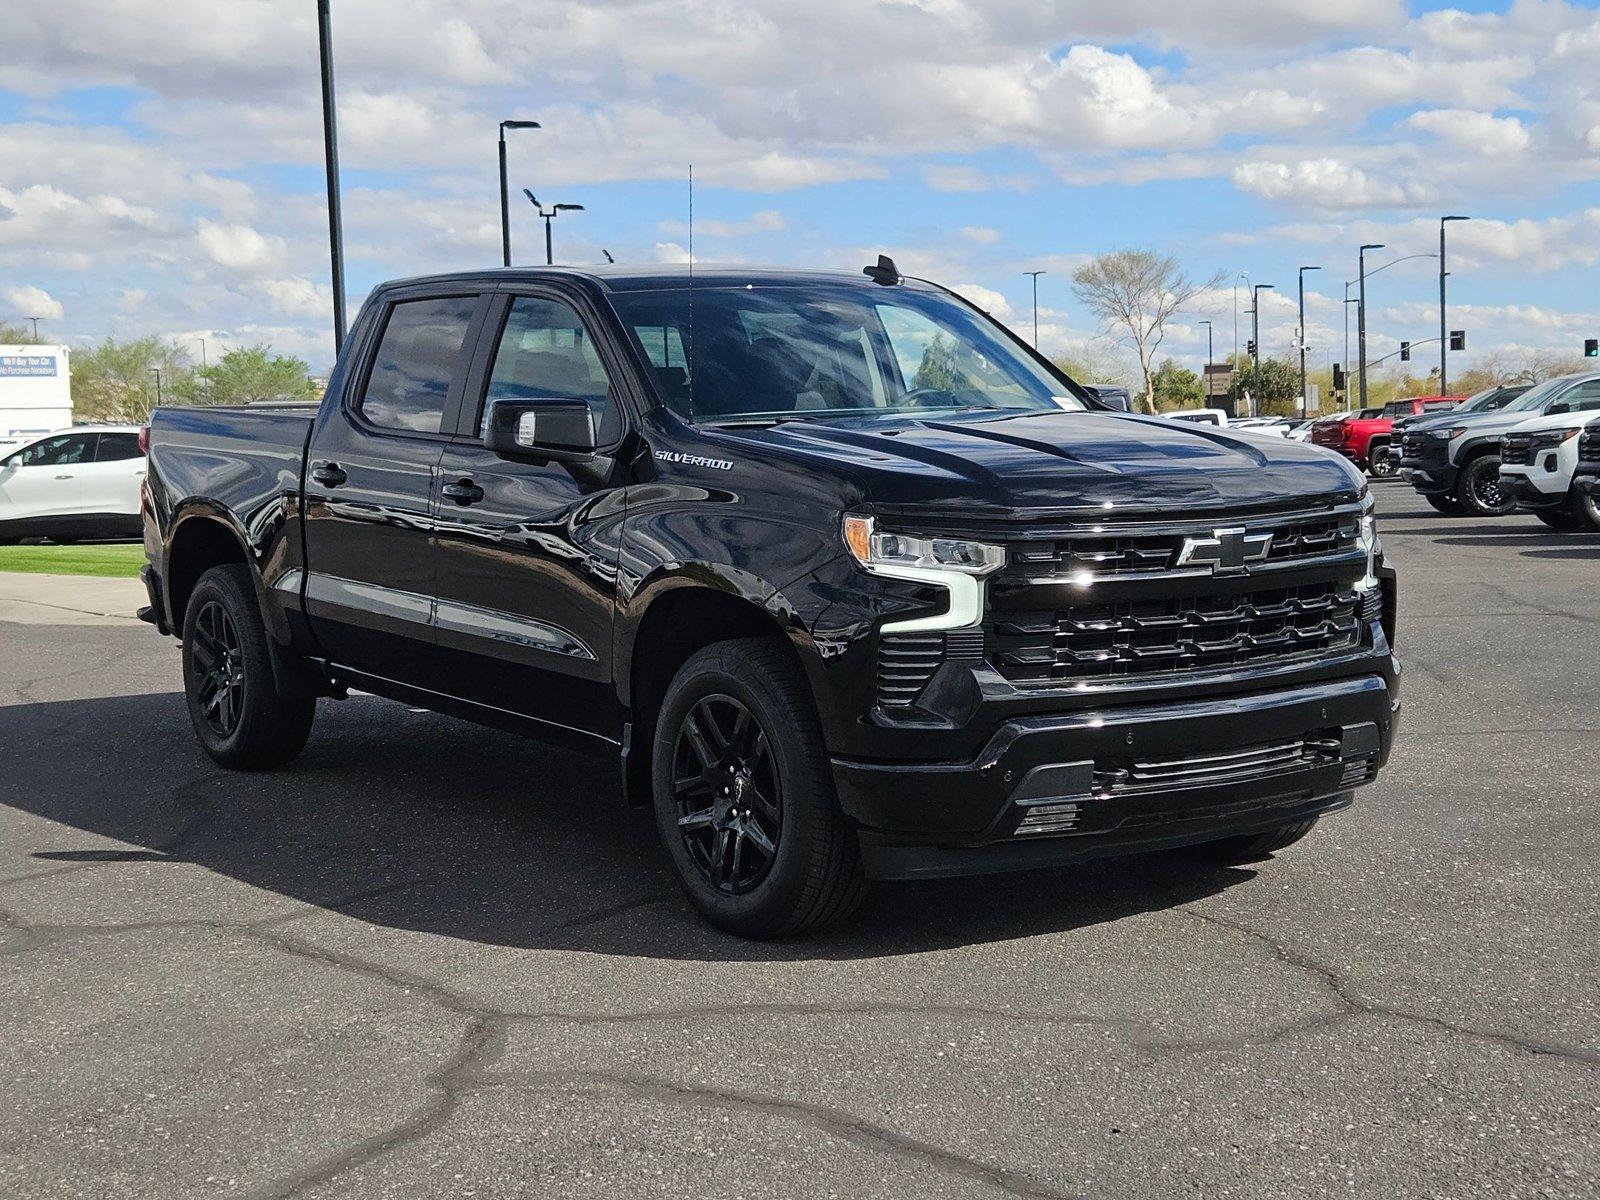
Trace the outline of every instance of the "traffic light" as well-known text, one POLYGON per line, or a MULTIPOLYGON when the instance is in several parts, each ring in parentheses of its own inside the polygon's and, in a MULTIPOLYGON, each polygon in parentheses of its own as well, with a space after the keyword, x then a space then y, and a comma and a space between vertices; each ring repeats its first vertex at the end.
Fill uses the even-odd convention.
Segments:
POLYGON ((1247 356, 1254 358, 1257 354, 1257 342, 1250 338, 1247 342, 1247 356))
POLYGON ((1584 348, 1584 356, 1589 358, 1600 357, 1600 339, 1593 338, 1585 339, 1584 348))
POLYGON ((1410 361, 1411 356, 1410 351, 1411 343, 1408 341, 1402 341, 1400 344, 1400 350, 1399 355, 1401 361, 1410 361))
POLYGON ((1334 390, 1343 392, 1346 385, 1345 373, 1342 364, 1334 363, 1332 366, 1332 386, 1334 390))
POLYGON ((1467 347, 1467 338, 1465 330, 1452 330, 1449 335, 1449 349, 1452 351, 1464 351, 1467 347))

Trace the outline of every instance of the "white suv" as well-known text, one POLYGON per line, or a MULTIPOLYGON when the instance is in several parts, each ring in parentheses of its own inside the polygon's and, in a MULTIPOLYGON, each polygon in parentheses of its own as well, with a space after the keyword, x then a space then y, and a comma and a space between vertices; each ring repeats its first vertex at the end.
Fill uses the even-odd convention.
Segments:
POLYGON ((1549 526, 1569 531, 1600 532, 1600 500, 1574 485, 1574 474, 1578 459, 1580 438, 1586 425, 1600 417, 1600 394, 1580 402, 1585 406, 1566 412, 1533 417, 1505 432, 1500 439, 1499 485, 1506 494, 1514 498, 1518 508, 1532 513, 1549 526))
POLYGON ((139 445, 139 427, 130 425, 79 426, 39 437, 0 457, 0 543, 12 543, 24 537, 47 537, 57 541, 73 541, 85 538, 136 538, 141 536, 140 485, 146 470, 146 458, 139 445))

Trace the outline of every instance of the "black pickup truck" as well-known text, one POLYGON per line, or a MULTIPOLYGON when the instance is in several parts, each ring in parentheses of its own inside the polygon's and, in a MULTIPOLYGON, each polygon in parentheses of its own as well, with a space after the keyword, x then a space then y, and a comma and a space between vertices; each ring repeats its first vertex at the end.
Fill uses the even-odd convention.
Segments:
POLYGON ((1297 839, 1374 777, 1390 752, 1399 707, 1394 574, 1384 563, 1364 480, 1340 458, 1300 444, 1109 411, 978 308, 883 261, 866 275, 744 269, 515 269, 407 280, 379 286, 365 304, 316 411, 162 408, 152 418, 144 511, 150 622, 180 638, 187 703, 202 746, 225 767, 279 767, 306 743, 317 700, 357 688, 467 719, 596 748, 617 764, 616 791, 630 804, 653 806, 664 847, 689 898, 711 923, 748 936, 788 935, 844 916, 870 879, 909 879, 1029 868, 1163 847, 1194 846, 1221 860, 1256 859, 1297 839))

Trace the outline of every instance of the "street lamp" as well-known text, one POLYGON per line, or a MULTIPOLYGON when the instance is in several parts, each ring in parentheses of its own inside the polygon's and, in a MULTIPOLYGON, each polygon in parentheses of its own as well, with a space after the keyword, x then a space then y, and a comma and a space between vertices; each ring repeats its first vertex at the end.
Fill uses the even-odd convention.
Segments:
POLYGON ((1365 254, 1368 250, 1384 248, 1384 244, 1362 244, 1358 251, 1358 303, 1359 407, 1363 409, 1367 408, 1368 392, 1366 340, 1366 318, 1365 287, 1366 283, 1365 254))
POLYGON ((1319 266, 1301 266, 1298 271, 1299 347, 1299 363, 1301 406, 1301 419, 1307 417, 1306 342, 1304 276, 1306 272, 1323 269, 1319 266))
POLYGON ((498 152, 503 261, 503 265, 507 267, 511 266, 511 253, 505 133, 507 129, 519 129, 542 128, 537 121, 509 119, 499 122, 498 152))
POLYGON ((1448 222, 1471 220, 1470 216, 1450 215, 1440 218, 1439 253, 1440 386, 1440 395, 1448 395, 1447 367, 1448 338, 1446 308, 1446 250, 1445 227, 1448 222))
POLYGON ((539 216, 544 217, 547 265, 553 265, 552 221, 560 211, 582 211, 584 206, 580 204, 557 203, 547 209, 541 206, 530 190, 525 188, 523 193, 534 207, 539 216))
POLYGON ((1206 366, 1208 369, 1212 366, 1213 360, 1213 324, 1211 320, 1207 319, 1203 319, 1196 323, 1204 325, 1207 329, 1208 346, 1206 362, 1206 366))
MULTIPOLYGON (((1259 293, 1263 290, 1275 290, 1275 284, 1254 284, 1252 290, 1251 316, 1252 320, 1252 363, 1259 369, 1260 355, 1259 308, 1259 293)), ((1251 416, 1256 415, 1259 409, 1257 398, 1251 397, 1251 416)))
POLYGON ((38 323, 43 318, 36 316, 32 316, 25 318, 33 323, 32 336, 35 343, 39 341, 38 328, 38 323))
POLYGON ((1038 320, 1038 310, 1037 277, 1047 272, 1040 270, 1023 272, 1032 278, 1033 327, 1033 349, 1038 350, 1038 335, 1039 331, 1038 320))
POLYGON ((319 45, 325 152, 325 164, 329 227, 335 350, 337 354, 342 347, 346 326, 345 285, 334 82, 331 36, 330 0, 318 0, 319 45))

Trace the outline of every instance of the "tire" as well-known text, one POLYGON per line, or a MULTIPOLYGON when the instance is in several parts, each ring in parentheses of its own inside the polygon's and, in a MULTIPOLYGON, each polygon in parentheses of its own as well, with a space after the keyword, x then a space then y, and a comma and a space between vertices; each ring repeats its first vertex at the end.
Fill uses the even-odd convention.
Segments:
POLYGON ((1241 864, 1260 860, 1299 841, 1309 834, 1319 821, 1314 817, 1254 834, 1241 835, 1200 844, 1190 848, 1191 852, 1208 860, 1224 864, 1241 864))
POLYGON ((1452 516, 1458 516, 1462 514, 1463 510, 1461 503, 1453 494, 1428 494, 1423 497, 1430 506, 1443 515, 1452 516))
POLYGON ((1515 509, 1515 499, 1498 484, 1500 461, 1498 455, 1484 454, 1474 459, 1463 468, 1458 479, 1455 494, 1465 513, 1482 517, 1496 517, 1510 514, 1515 509))
POLYGON ((1584 520, 1573 507, 1570 501, 1554 508, 1536 509, 1532 514, 1545 525, 1558 531, 1572 533, 1588 531, 1584 520))
POLYGON ((1576 532, 1593 533, 1600 533, 1600 498, 1589 495, 1578 488, 1571 488, 1565 508, 1571 513, 1574 524, 1573 527, 1576 532))
POLYGON ((1391 478, 1398 473, 1398 461, 1391 452, 1392 448, 1389 444, 1381 444, 1374 448, 1370 448, 1368 454, 1369 474, 1374 478, 1391 478))
POLYGON ((281 766, 295 757, 307 742, 315 714, 315 698, 283 696, 277 689, 267 638, 248 568, 236 564, 209 568, 196 583, 186 610, 183 627, 183 675, 187 705, 196 734, 207 753, 223 767, 239 770, 262 770, 281 766))
POLYGON ((653 792, 658 831, 683 891, 700 914, 718 929, 754 940, 792 936, 840 921, 854 910, 865 889, 857 836, 839 808, 820 727, 805 678, 785 645, 772 639, 746 638, 714 643, 691 656, 671 682, 661 706, 652 753, 653 792))

